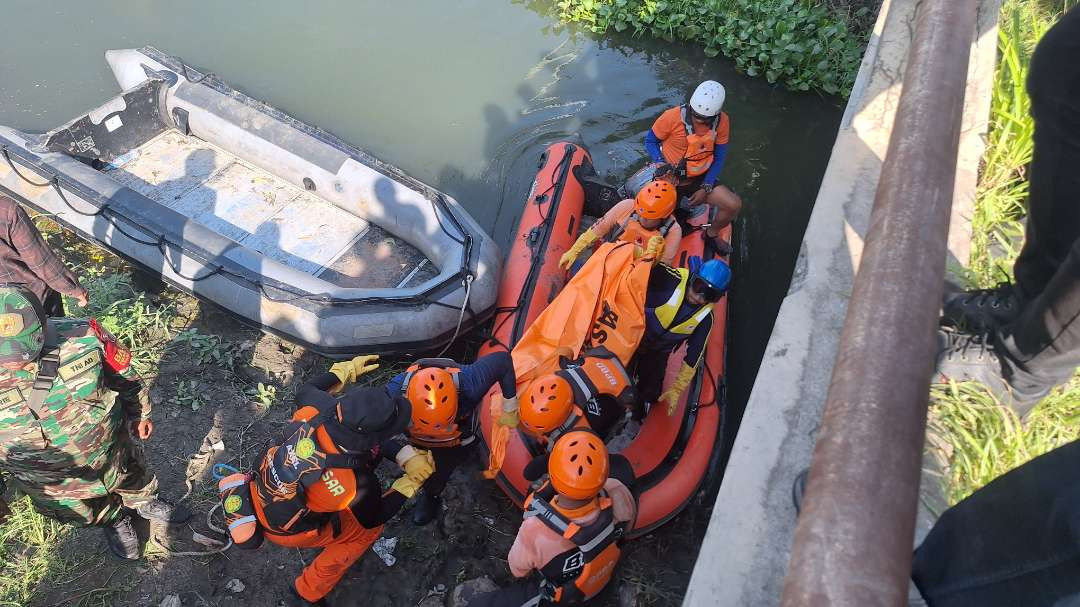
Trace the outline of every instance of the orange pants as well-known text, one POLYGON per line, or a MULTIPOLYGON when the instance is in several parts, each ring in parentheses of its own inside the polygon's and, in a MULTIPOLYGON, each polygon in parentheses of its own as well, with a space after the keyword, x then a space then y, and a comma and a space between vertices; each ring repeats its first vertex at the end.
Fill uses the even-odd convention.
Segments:
POLYGON ((315 602, 329 594, 347 571, 380 536, 383 526, 371 529, 364 528, 356 519, 351 511, 345 510, 338 513, 340 524, 340 533, 334 537, 332 525, 328 524, 317 530, 289 536, 276 536, 267 534, 267 538, 272 542, 285 547, 306 548, 324 548, 306 568, 295 581, 296 591, 306 600, 315 602))

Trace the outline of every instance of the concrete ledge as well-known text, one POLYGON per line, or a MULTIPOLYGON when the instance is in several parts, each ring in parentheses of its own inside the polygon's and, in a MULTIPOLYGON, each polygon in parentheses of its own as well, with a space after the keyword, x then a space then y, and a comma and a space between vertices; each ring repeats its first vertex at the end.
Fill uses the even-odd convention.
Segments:
MULTIPOLYGON (((788 294, 780 310, 745 413, 683 605, 696 607, 713 606, 776 605, 780 600, 796 519, 792 498, 793 480, 809 463, 838 346, 838 342, 878 182, 882 160, 887 150, 919 0, 885 0, 860 68, 804 238, 788 294)), ((955 206, 956 249, 951 249, 950 263, 966 262, 972 204, 994 69, 998 0, 980 0, 979 32, 974 42, 965 107, 955 206)))

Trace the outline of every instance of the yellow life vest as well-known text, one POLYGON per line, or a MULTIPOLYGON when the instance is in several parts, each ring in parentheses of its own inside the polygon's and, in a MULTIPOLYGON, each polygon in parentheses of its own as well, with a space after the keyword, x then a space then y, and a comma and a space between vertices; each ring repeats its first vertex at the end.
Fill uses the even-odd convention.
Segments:
POLYGON ((668 332, 683 335, 691 335, 699 324, 711 314, 713 303, 707 303, 688 318, 679 324, 672 326, 674 319, 686 296, 690 274, 688 268, 671 268, 674 272, 678 273, 680 280, 678 284, 667 301, 654 309, 654 313, 661 326, 668 332))

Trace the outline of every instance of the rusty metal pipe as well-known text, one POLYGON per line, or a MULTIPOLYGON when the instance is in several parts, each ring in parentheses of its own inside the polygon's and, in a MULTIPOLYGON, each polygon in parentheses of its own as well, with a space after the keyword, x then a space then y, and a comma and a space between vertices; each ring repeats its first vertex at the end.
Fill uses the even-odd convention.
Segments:
POLYGON ((947 239, 968 62, 976 18, 976 0, 923 0, 919 7, 901 95, 844 326, 785 583, 781 605, 788 607, 842 606, 863 607, 906 605, 930 380, 936 352, 935 332, 943 289, 947 239))

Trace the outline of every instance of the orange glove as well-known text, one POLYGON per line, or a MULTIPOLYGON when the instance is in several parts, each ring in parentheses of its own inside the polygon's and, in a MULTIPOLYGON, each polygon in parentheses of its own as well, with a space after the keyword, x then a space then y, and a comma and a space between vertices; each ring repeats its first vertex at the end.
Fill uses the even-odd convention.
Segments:
POLYGON ((483 471, 483 477, 490 480, 495 478, 502 467, 510 437, 510 427, 497 423, 497 420, 503 415, 502 398, 491 398, 489 405, 489 413, 493 424, 488 469, 483 471))

